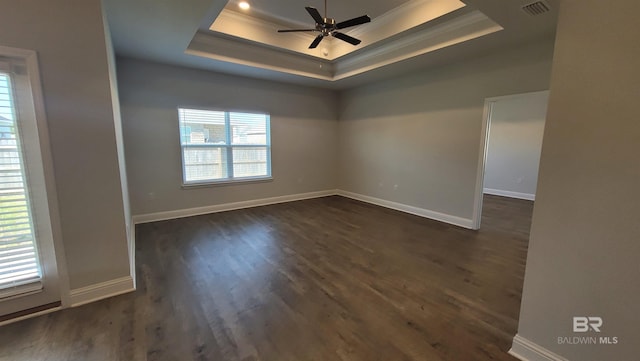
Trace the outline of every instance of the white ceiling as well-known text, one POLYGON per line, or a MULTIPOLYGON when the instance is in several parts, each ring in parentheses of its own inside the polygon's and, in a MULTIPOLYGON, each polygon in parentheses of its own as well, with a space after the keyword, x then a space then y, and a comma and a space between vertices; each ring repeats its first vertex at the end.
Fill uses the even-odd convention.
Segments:
POLYGON ((107 17, 116 51, 119 55, 242 75, 330 88, 345 88, 425 67, 434 66, 539 38, 552 36, 555 30, 557 0, 547 0, 552 9, 551 13, 535 16, 526 15, 520 8, 533 0, 416 0, 370 1, 358 0, 346 1, 328 0, 328 15, 340 21, 366 14, 373 18, 371 23, 344 30, 364 41, 356 47, 336 39, 325 39, 314 52, 306 48, 315 36, 304 33, 275 33, 277 28, 308 27, 314 23, 303 7, 314 6, 324 15, 324 0, 250 0, 252 7, 246 14, 238 10, 236 1, 202 0, 104 0, 107 17), (433 12, 437 8, 445 14, 433 12))

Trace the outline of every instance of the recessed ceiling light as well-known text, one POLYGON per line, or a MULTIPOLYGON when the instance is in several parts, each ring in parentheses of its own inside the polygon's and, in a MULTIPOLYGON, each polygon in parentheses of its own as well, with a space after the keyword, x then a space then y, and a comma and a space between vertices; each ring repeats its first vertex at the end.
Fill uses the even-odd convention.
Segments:
POLYGON ((238 6, 243 10, 248 10, 250 8, 250 4, 246 1, 243 1, 239 2, 238 6))

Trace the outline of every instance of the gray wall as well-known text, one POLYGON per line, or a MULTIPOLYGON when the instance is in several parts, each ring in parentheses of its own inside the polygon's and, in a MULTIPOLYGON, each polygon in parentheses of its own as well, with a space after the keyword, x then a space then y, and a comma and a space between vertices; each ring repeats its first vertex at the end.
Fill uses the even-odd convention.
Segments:
POLYGON ((132 276, 135 272, 135 254, 132 234, 135 230, 132 229, 132 218, 129 195, 123 134, 120 103, 119 98, 115 52, 111 36, 109 24, 103 8, 103 18, 105 33, 107 55, 110 89, 114 121, 114 127, 118 160, 120 183, 122 189, 122 193, 126 231, 126 237, 128 242, 129 260, 132 276))
POLYGON ((484 103, 485 98, 548 89, 553 43, 548 40, 452 65, 362 87, 344 92, 340 102, 339 140, 340 144, 339 189, 396 202, 471 220, 473 210, 484 103))
POLYGON ((550 92, 549 108, 542 150, 537 198, 534 210, 519 327, 519 335, 571 360, 589 361, 604 360, 637 360, 640 317, 640 270, 638 258, 640 254, 640 171, 638 159, 640 152, 640 109, 637 104, 640 93, 640 48, 638 44, 640 3, 633 0, 618 1, 614 4, 597 0, 569 0, 561 2, 559 23, 550 92), (574 334, 571 329, 573 316, 601 316, 604 322, 601 333, 574 334), (618 345, 558 345, 557 337, 600 336, 620 337, 618 345))
POLYGON ((251 79, 124 58, 118 60, 118 73, 132 211, 136 215, 206 206, 247 200, 336 189, 337 124, 335 92, 251 79), (271 116, 272 158, 273 181, 248 184, 228 185, 183 189, 177 114, 177 106, 184 106, 268 112, 271 116))
POLYGON ((536 191, 539 165, 548 99, 548 91, 515 95, 497 99, 491 105, 489 132, 484 180, 485 193, 529 199, 534 199, 536 191))
POLYGON ((47 1, 25 0, 18 1, 0 0, 0 45, 36 50, 38 54, 53 158, 63 239, 71 288, 77 288, 126 276, 129 272, 123 199, 119 173, 113 110, 111 100, 106 44, 100 0, 75 1, 71 0, 47 1))

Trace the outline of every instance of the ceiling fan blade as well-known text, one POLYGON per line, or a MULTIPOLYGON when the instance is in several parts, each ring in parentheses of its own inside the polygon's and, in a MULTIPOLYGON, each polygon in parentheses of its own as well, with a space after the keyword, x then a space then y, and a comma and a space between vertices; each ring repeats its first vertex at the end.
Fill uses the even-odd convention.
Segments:
POLYGON ((308 32, 317 31, 317 29, 288 29, 284 30, 278 30, 276 31, 280 33, 293 32, 308 32))
POLYGON ((324 20, 316 8, 307 6, 305 8, 307 11, 315 21, 318 24, 324 24, 324 20))
POLYGON ((336 29, 342 29, 354 26, 359 25, 370 22, 371 20, 369 16, 365 15, 358 17, 338 23, 336 25, 336 29))
POLYGON ((309 49, 313 49, 317 47, 322 40, 324 36, 324 35, 321 34, 317 36, 311 44, 310 43, 309 49))
POLYGON ((338 32, 333 32, 332 35, 337 38, 344 41, 349 43, 353 45, 357 45, 361 43, 361 40, 357 39, 345 34, 338 32))

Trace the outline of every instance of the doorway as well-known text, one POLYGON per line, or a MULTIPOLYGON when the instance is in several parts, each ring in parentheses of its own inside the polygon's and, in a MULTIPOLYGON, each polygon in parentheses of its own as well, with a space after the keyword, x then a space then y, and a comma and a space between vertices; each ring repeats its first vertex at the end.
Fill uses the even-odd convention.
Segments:
POLYGON ((483 134, 480 155, 474 214, 473 217, 474 229, 480 228, 484 195, 489 195, 534 201, 536 191, 540 156, 546 116, 549 91, 540 91, 485 99, 485 106, 483 124, 483 134))

